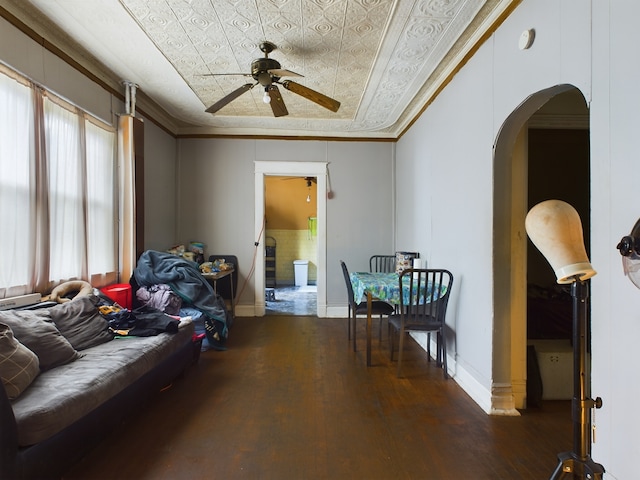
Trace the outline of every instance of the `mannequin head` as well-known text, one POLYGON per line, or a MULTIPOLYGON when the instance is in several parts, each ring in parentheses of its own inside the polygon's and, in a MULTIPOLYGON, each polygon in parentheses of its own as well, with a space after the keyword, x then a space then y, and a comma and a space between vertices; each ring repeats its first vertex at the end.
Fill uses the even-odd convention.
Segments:
POLYGON ((525 226, 530 239, 545 257, 553 269, 557 278, 557 283, 562 284, 572 283, 578 278, 582 281, 592 277, 596 274, 590 263, 585 250, 581 220, 576 210, 568 203, 558 200, 547 200, 536 205, 529 212, 525 221, 525 226))

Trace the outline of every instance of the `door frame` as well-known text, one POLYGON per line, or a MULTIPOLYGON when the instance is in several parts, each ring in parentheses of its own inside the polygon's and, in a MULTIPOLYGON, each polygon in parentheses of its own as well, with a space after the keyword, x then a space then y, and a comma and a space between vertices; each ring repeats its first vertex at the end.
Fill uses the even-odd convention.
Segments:
POLYGON ((321 318, 326 317, 327 304, 326 295, 326 238, 327 186, 327 170, 328 162, 265 161, 254 161, 255 187, 255 201, 254 236, 257 240, 256 250, 254 292, 254 303, 255 315, 259 317, 264 316, 266 312, 265 289, 265 250, 264 246, 265 228, 265 176, 285 176, 316 177, 317 181, 317 316, 321 318))

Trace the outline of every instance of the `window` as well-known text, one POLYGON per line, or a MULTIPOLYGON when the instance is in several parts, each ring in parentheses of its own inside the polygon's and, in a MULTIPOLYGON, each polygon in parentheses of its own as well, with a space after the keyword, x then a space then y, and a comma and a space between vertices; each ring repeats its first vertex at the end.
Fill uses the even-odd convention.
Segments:
POLYGON ((83 279, 99 286, 116 280, 117 264, 116 182, 115 167, 115 130, 24 79, 2 72, 0 76, 0 223, 5 234, 0 237, 0 298, 27 293, 48 291, 54 284, 71 279, 83 279))
POLYGON ((95 276, 117 271, 117 264, 116 191, 116 181, 114 163, 115 153, 114 134, 85 119, 87 167, 87 196, 88 212, 86 229, 87 233, 87 241, 88 273, 90 278, 95 276))
POLYGON ((11 295, 2 295, 3 290, 16 285, 23 290, 29 286, 33 260, 27 252, 34 249, 35 237, 31 223, 35 215, 36 198, 30 186, 34 181, 34 130, 33 89, 5 75, 0 75, 0 223, 5 234, 0 236, 0 298, 11 295))

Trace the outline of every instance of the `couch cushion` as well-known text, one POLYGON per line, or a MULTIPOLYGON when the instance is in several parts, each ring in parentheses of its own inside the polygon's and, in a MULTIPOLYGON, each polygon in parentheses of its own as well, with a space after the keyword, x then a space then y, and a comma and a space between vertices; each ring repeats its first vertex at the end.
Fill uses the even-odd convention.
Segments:
POLYGON ((42 371, 66 364, 78 358, 79 354, 61 334, 51 320, 48 310, 14 310, 0 311, 0 322, 9 326, 13 332, 14 337, 38 356, 40 367, 42 371))
POLYGON ((18 442, 21 447, 38 443, 61 431, 112 397, 137 380, 175 352, 192 343, 193 325, 189 320, 174 334, 165 333, 150 337, 129 337, 119 338, 85 350, 81 358, 64 366, 41 373, 26 391, 12 403, 18 431, 18 442))
POLYGON ((8 397, 11 400, 17 398, 32 382, 40 372, 38 358, 34 353, 15 339, 9 326, 0 322, 0 376, 8 397))
POLYGON ((60 332, 76 350, 80 351, 104 343, 113 339, 113 335, 108 330, 108 324, 106 319, 98 312, 97 307, 98 298, 94 296, 84 296, 65 303, 60 304, 50 308, 49 310, 52 320, 60 332))

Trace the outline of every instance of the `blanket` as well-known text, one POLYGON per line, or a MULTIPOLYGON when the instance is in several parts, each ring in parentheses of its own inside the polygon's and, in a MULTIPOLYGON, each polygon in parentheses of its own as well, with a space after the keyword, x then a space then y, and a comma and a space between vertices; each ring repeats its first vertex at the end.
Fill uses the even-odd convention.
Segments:
POLYGON ((134 272, 134 277, 139 286, 149 287, 155 285, 166 284, 182 299, 183 303, 188 304, 201 311, 206 316, 215 321, 215 327, 220 338, 218 343, 223 343, 228 335, 228 313, 223 299, 215 293, 210 283, 201 275, 197 263, 172 254, 147 249, 140 257, 134 272))

